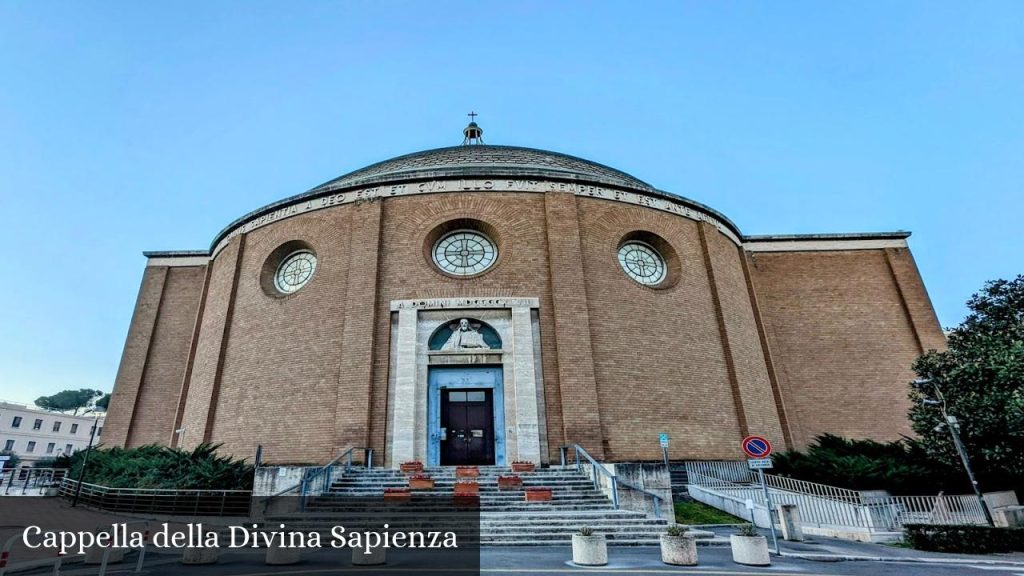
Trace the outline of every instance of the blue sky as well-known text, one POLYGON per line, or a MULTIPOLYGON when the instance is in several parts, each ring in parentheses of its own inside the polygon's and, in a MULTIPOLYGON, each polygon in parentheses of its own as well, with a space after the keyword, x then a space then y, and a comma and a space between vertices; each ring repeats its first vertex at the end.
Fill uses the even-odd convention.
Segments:
POLYGON ((0 241, 7 247, 0 284, 0 398, 25 401, 72 386, 111 389, 148 249, 204 249, 223 226, 248 211, 375 161, 408 152, 459 143, 467 111, 477 110, 487 142, 552 149, 610 164, 669 191, 702 201, 727 214, 747 234, 912 230, 910 242, 943 326, 956 325, 966 312, 963 303, 985 280, 1024 272, 1020 226, 1024 192, 1024 6, 1021 2, 321 2, 40 2, 0 0, 0 241))

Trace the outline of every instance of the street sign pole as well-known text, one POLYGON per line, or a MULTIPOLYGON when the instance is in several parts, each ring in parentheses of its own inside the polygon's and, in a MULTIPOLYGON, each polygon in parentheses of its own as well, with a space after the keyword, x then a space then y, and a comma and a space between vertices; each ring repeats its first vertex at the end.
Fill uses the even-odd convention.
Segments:
POLYGON ((659 436, 659 441, 663 451, 663 461, 665 465, 667 471, 669 468, 669 460, 668 451, 669 441, 669 437, 667 433, 661 433, 659 436))
POLYGON ((769 492, 767 488, 763 469, 758 469, 759 479, 766 503, 768 514, 768 519, 773 545, 775 554, 780 556, 780 553, 775 526, 774 517, 772 511, 772 505, 769 492))

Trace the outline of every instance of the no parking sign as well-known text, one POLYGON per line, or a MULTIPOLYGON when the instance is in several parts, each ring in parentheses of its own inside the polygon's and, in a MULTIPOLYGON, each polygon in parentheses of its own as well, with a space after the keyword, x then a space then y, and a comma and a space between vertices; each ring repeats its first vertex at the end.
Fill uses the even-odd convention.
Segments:
POLYGON ((747 455, 751 458, 759 459, 769 457, 772 452, 772 445, 767 439, 761 436, 752 435, 745 438, 742 442, 742 448, 747 455))

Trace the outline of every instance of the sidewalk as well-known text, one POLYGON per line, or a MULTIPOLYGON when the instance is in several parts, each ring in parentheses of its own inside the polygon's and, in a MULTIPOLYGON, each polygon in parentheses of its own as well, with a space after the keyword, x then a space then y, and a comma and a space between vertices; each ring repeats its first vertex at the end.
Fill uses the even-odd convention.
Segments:
MULTIPOLYGON (((882 544, 866 543, 823 537, 810 537, 804 542, 787 542, 778 537, 782 555, 786 557, 825 562, 848 561, 878 561, 932 563, 938 564, 949 563, 961 563, 1003 565, 1024 568, 1024 553, 977 555, 930 552, 882 544)), ((719 537, 726 538, 736 530, 718 527, 710 529, 719 537)), ((768 538, 771 546, 769 531, 759 530, 768 538)))

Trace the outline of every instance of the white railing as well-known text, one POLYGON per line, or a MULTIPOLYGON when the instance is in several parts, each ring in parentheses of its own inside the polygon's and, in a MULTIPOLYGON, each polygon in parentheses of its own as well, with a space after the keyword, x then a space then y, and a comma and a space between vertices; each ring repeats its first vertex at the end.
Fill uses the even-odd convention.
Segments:
POLYGON ((975 495, 938 495, 936 496, 891 496, 875 499, 866 505, 873 522, 881 526, 885 526, 894 531, 902 530, 904 525, 909 524, 981 525, 987 523, 981 504, 975 495))
POLYGON ((770 487, 786 491, 800 493, 848 503, 862 503, 862 495, 859 491, 842 488, 780 476, 765 474, 766 484, 770 487))
MULTIPOLYGON (((795 505, 799 510, 802 525, 822 528, 849 528, 874 532, 900 532, 905 524, 952 524, 956 525, 985 524, 986 520, 980 502, 972 495, 900 496, 871 496, 857 491, 766 474, 766 482, 774 508, 783 505, 795 505)), ((722 462, 687 462, 688 482, 732 499, 752 501, 756 506, 766 507, 763 490, 748 478, 739 482, 732 480, 742 478, 737 469, 722 462)), ((734 464, 746 466, 745 461, 734 464)))
POLYGON ((741 484, 750 482, 754 479, 745 461, 688 461, 684 463, 688 477, 699 476, 706 482, 723 482, 727 485, 732 484, 741 484))

